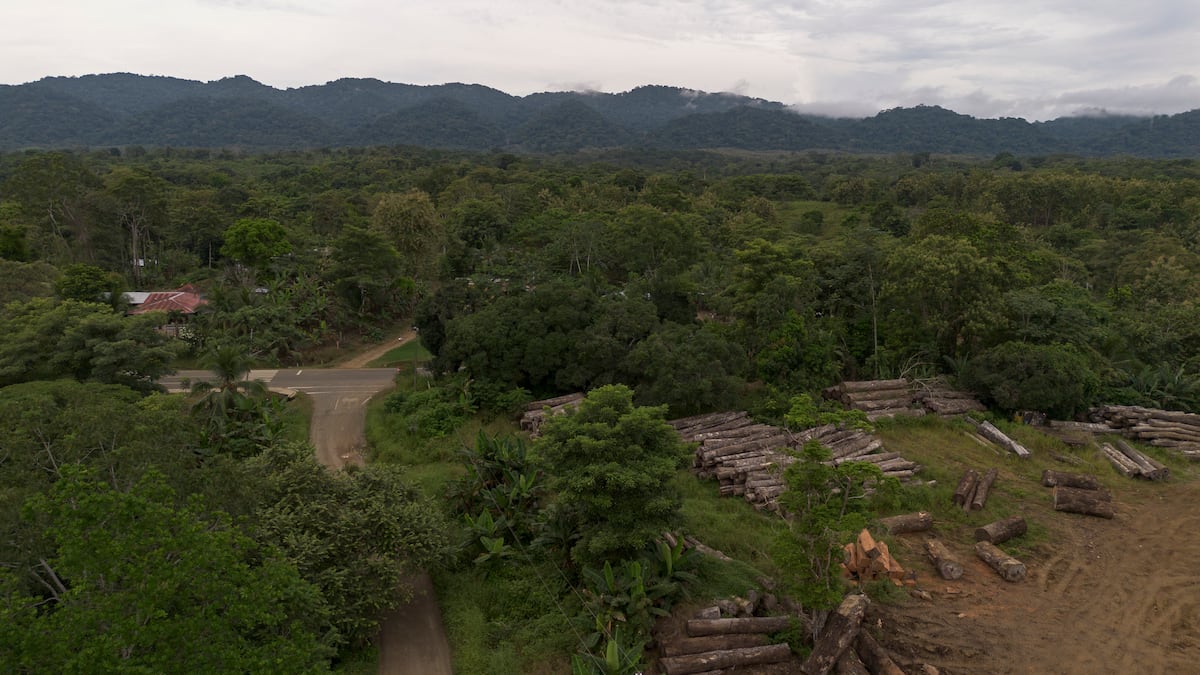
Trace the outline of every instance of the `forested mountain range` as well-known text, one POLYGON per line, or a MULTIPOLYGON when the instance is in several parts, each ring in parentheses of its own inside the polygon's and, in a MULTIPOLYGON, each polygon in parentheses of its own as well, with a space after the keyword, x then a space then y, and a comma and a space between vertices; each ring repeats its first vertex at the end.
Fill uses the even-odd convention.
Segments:
POLYGON ((519 97, 480 85, 452 84, 421 86, 352 78, 281 91, 242 75, 209 82, 120 73, 77 77, 48 77, 33 83, 0 86, 0 149, 102 146, 238 147, 257 150, 347 146, 404 145, 463 150, 502 149, 521 152, 572 152, 586 148, 643 147, 664 149, 735 148, 754 150, 835 150, 866 153, 1059 154, 1185 157, 1200 155, 1200 110, 1154 117, 1108 116, 1072 117, 1034 123, 1017 118, 979 119, 935 106, 891 109, 865 119, 838 119, 799 114, 782 103, 727 93, 714 94, 667 86, 643 86, 624 93, 548 92, 519 97))

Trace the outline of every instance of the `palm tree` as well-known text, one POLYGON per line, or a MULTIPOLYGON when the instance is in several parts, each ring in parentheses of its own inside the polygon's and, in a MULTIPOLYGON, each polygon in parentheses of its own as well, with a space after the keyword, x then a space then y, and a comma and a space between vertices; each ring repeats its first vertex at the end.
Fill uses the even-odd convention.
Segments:
POLYGON ((244 348, 236 344, 222 344, 209 351, 203 362, 214 374, 214 381, 197 381, 192 387, 192 393, 200 397, 192 405, 191 411, 205 429, 208 447, 241 456, 256 453, 262 443, 270 441, 274 436, 275 426, 267 388, 261 381, 246 379, 251 369, 252 361, 244 348))

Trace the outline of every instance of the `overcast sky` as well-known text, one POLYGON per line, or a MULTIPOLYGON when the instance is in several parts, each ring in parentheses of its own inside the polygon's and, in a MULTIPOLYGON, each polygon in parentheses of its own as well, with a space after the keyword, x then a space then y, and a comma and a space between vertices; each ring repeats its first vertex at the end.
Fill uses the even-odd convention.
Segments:
POLYGON ((936 104, 979 117, 1011 116, 1046 119, 1098 109, 1124 113, 1175 113, 1200 107, 1200 2, 1194 0, 50 0, 4 0, 0 6, 0 83, 17 84, 47 76, 118 72, 175 76, 206 81, 241 73, 278 88, 318 84, 343 77, 369 77, 412 84, 481 83, 514 94, 567 89, 621 92, 643 84, 664 84, 711 91, 730 91, 792 104, 803 111, 862 117, 897 105, 936 104))

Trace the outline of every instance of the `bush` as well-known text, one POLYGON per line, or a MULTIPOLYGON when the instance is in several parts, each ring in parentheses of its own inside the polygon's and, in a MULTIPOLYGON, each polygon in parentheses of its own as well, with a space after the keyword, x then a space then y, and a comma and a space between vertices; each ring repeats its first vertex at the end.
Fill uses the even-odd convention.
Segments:
POLYGON ((984 352, 969 362, 965 374, 969 386, 983 393, 999 407, 1008 411, 1023 410, 1037 410, 1059 418, 1069 418, 1092 404, 1100 388, 1100 379, 1085 356, 1070 345, 1041 345, 1018 342, 1007 342, 984 352))

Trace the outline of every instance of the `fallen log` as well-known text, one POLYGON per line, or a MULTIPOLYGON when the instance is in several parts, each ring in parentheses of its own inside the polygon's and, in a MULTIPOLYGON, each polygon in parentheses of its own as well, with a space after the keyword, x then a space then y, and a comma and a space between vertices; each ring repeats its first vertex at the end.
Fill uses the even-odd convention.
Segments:
POLYGON ((666 675, 686 675, 731 668, 737 668, 787 662, 791 657, 790 647, 786 643, 763 646, 743 648, 672 657, 659 658, 659 666, 666 675))
POLYGON ((905 675, 904 671, 900 669, 884 648, 866 631, 860 631, 857 638, 856 650, 862 661, 872 675, 905 675))
POLYGON ((995 468, 990 468, 980 480, 972 497, 970 510, 982 510, 986 504, 991 489, 998 475, 998 470, 995 468))
POLYGON ((977 400, 966 399, 926 398, 922 401, 922 405, 929 410, 940 415, 959 415, 970 412, 979 412, 987 410, 985 406, 977 400))
POLYGON ((546 407, 554 408, 554 407, 582 400, 585 397, 585 393, 573 393, 566 395, 532 402, 526 405, 526 411, 539 411, 546 407))
POLYGON ((1027 529, 1026 521, 1021 516, 1014 516, 996 521, 975 529, 975 541, 985 541, 995 544, 1003 542, 1026 533, 1027 529))
POLYGON ((874 412, 891 409, 900 409, 910 407, 913 402, 911 395, 906 395, 902 397, 876 400, 863 401, 852 404, 851 407, 864 412, 874 412))
POLYGON ((907 386, 898 388, 874 390, 859 392, 846 392, 840 395, 839 399, 848 406, 855 407, 860 403, 890 399, 896 400, 903 399, 910 401, 915 400, 915 396, 909 388, 907 386))
POLYGON ((1081 474, 1056 471, 1049 469, 1043 471, 1041 482, 1044 487, 1055 487, 1060 486, 1094 490, 1100 488, 1100 482, 1097 477, 1087 474, 1081 474))
POLYGON ((892 535, 930 530, 933 524, 933 518, 930 512, 917 512, 915 513, 898 515, 880 519, 880 524, 892 535))
POLYGON ((1105 443, 1100 446, 1103 453, 1116 470, 1124 476, 1131 478, 1140 475, 1140 468, 1132 461, 1110 444, 1105 443))
POLYGON ((1114 445, 1116 449, 1136 464, 1139 468, 1141 476, 1154 481, 1166 480, 1169 476, 1169 469, 1157 461, 1134 448, 1122 440, 1117 440, 1114 445))
POLYGON ((908 381, 903 379, 887 380, 851 381, 842 382, 839 388, 842 392, 849 393, 854 393, 879 390, 908 388, 910 385, 908 381))
POLYGON ((963 571, 963 566, 949 551, 941 541, 932 539, 925 542, 925 550, 942 578, 948 580, 955 580, 961 578, 963 571))
POLYGON ((685 628, 689 637, 698 637, 712 635, 747 634, 751 633, 766 634, 778 632, 787 629, 793 617, 783 616, 769 617, 732 618, 720 619, 692 619, 687 621, 685 628))
POLYGON ((973 495, 974 490, 979 478, 978 473, 973 469, 966 469, 963 474, 952 496, 953 503, 958 506, 963 506, 968 504, 973 495))
POLYGON ((898 408, 869 412, 865 413, 869 421, 875 421, 881 418, 892 417, 920 417, 926 415, 927 411, 923 408, 915 408, 907 407, 905 408, 898 408))
POLYGON ((1024 564, 1001 550, 989 541, 978 541, 975 547, 977 556, 991 567, 1005 580, 1011 582, 1018 582, 1026 577, 1026 568, 1024 564))
POLYGON ((854 649, 846 649, 838 660, 836 668, 837 675, 872 675, 854 649))
POLYGON ((685 637, 674 640, 662 642, 661 651, 662 656, 670 657, 714 651, 721 651, 733 649, 764 646, 770 643, 767 634, 717 634, 698 637, 685 637))
POLYGON ((866 595, 856 594, 847 596, 841 603, 836 612, 832 614, 820 636, 816 641, 810 655, 801 666, 802 671, 809 675, 828 675, 843 653, 854 641, 858 636, 869 600, 866 595))
POLYGON ((1110 434, 1115 431, 1105 423, 1050 420, 1047 425, 1052 429, 1069 431, 1084 432, 1094 434, 1110 434))
POLYGON ((1107 492, 1099 490, 1084 490, 1066 487, 1055 487, 1053 495, 1053 508, 1058 511, 1101 517, 1110 519, 1114 517, 1115 513, 1111 498, 1107 492))
POLYGON ((985 421, 980 423, 978 428, 981 435, 1022 458, 1029 458, 1031 454, 1029 450, 1006 435, 996 427, 989 422, 985 421))

